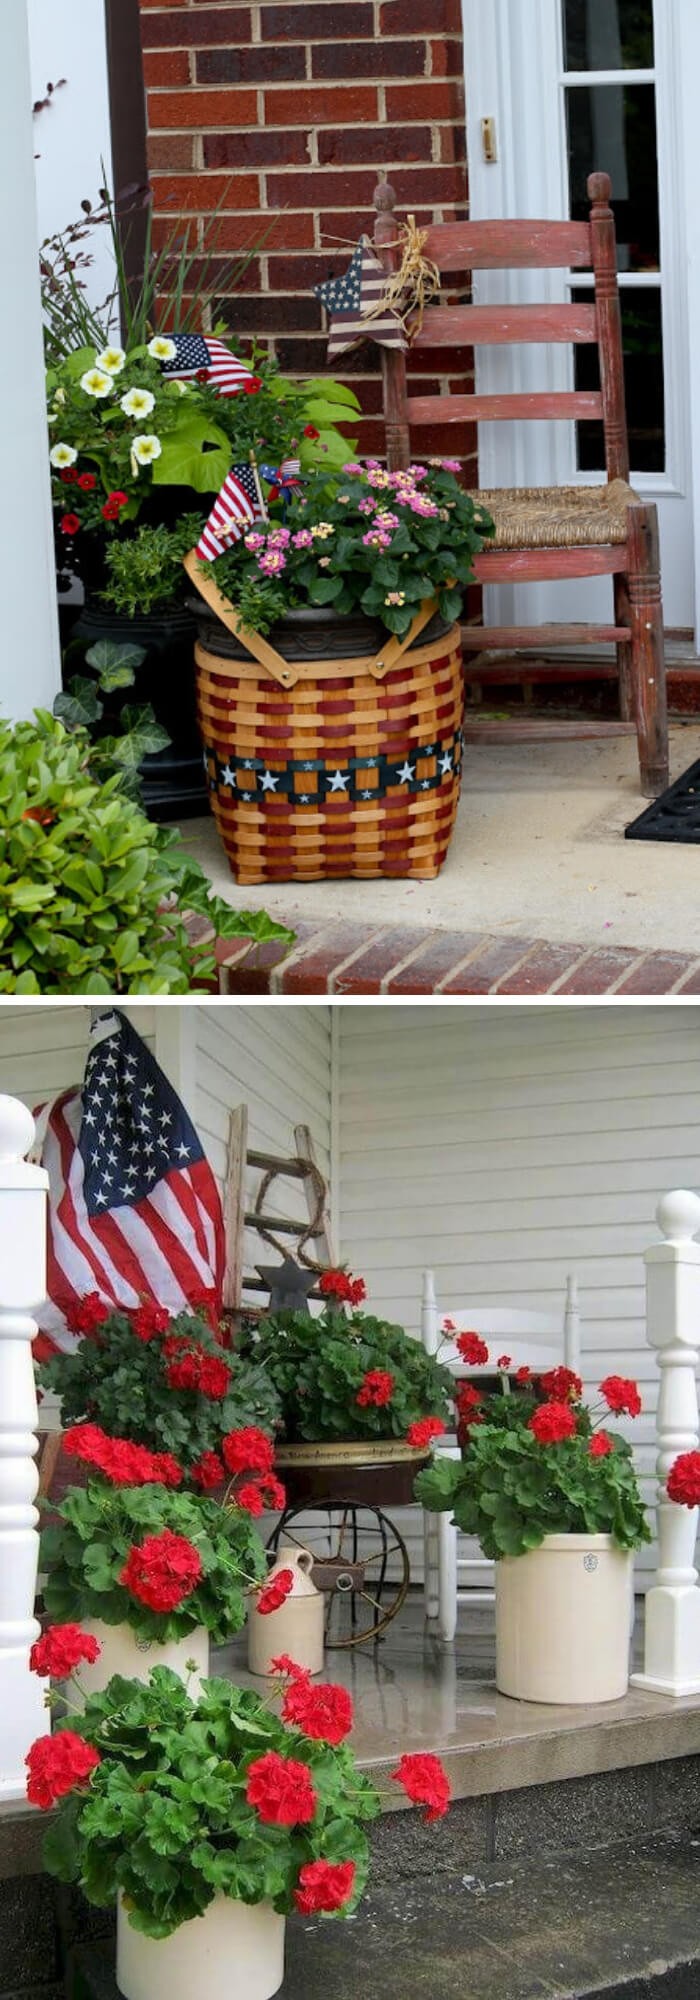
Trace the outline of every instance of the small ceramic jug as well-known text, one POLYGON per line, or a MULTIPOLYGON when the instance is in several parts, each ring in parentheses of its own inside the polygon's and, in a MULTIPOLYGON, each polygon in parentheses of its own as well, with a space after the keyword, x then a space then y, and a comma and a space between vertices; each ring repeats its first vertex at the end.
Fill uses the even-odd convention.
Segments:
POLYGON ((277 1610, 262 1615, 257 1609, 257 1594, 251 1593, 248 1623, 248 1661, 250 1672, 260 1676, 270 1676, 270 1662, 284 1653, 313 1675, 322 1672, 324 1661, 324 1597, 312 1580, 313 1557, 310 1551, 294 1546, 280 1546, 268 1578, 269 1582, 284 1569, 292 1570, 294 1578, 293 1588, 277 1610))

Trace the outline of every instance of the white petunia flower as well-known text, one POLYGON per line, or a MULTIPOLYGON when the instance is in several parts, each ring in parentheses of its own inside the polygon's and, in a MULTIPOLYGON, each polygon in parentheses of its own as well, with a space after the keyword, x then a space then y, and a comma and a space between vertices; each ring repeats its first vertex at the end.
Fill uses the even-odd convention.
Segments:
POLYGON ((80 387, 89 395, 96 398, 100 398, 110 393, 112 389, 112 378, 102 369, 95 367, 88 370, 80 379, 80 387))
POLYGON ((127 416, 141 418, 148 416, 155 407, 155 397, 151 390, 134 387, 120 398, 120 407, 127 416))
POLYGON ((120 373, 126 362, 126 352, 120 347, 115 345, 106 347, 101 353, 96 356, 96 366, 113 376, 120 373))
POLYGON ((136 461, 137 465, 147 465, 161 455, 161 442, 155 434, 139 434, 133 439, 132 450, 132 461, 136 461))
POLYGON ((53 466, 60 469, 68 467, 75 463, 78 456, 77 450, 64 442, 57 442, 50 451, 50 461, 53 466))
POLYGON ((62 405, 65 401, 65 389, 58 385, 54 392, 54 402, 62 405))
POLYGON ((175 342, 168 337, 156 335, 149 343, 147 349, 149 356, 163 362, 175 359, 177 351, 175 342))

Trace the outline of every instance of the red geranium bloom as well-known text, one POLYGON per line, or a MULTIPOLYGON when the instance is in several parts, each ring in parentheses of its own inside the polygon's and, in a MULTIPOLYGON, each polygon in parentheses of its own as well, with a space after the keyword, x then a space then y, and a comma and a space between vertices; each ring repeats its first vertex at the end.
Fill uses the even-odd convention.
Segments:
POLYGON ((512 1365, 510 1355, 503 1354, 497 1358, 497 1368, 504 1370, 508 1370, 512 1365))
POLYGON ((415 1421, 409 1426, 406 1435, 406 1441, 414 1448, 423 1449, 428 1448, 434 1438, 444 1433, 445 1425, 443 1421, 436 1417, 429 1416, 415 1421))
POLYGON ((235 1494, 236 1504, 254 1517, 259 1517, 267 1510, 280 1511, 286 1506, 286 1492, 284 1487, 274 1474, 265 1474, 240 1486, 235 1494))
POLYGON ((608 1455, 613 1449, 612 1441, 605 1431, 599 1431, 592 1436, 588 1445, 588 1455, 595 1459, 608 1455))
POLYGON ((96 485, 96 476, 90 472, 78 475, 77 483, 83 491, 90 491, 94 489, 96 485))
POLYGON ((580 1400, 583 1393, 583 1384, 580 1376, 568 1368, 561 1366, 540 1375, 540 1387, 546 1397, 557 1401, 580 1400))
POLYGON ((576 1434, 576 1417, 569 1404, 555 1401, 550 1401, 541 1405, 530 1418, 528 1426, 539 1443, 547 1445, 561 1442, 576 1434))
POLYGON ((255 394, 263 387, 262 379, 255 375, 253 375, 242 384, 243 392, 247 394, 255 394))
POLYGON ((304 427, 302 435, 310 439, 315 440, 319 438, 320 434, 319 430, 314 425, 309 423, 304 427))
POLYGON ((27 1800, 42 1810, 48 1810, 61 1798, 83 1783, 101 1762, 99 1754, 88 1742, 70 1730, 63 1730, 56 1734, 41 1737, 32 1744, 25 1760, 28 1769, 27 1800))
POLYGON ((612 1375, 603 1380, 600 1385, 600 1390, 611 1410, 618 1414, 627 1413, 631 1416, 636 1416, 642 1411, 641 1397, 636 1383, 628 1378, 612 1375))
POLYGON ((670 1470, 667 1483, 667 1494, 672 1501, 692 1509, 700 1504, 700 1451, 691 1451, 678 1456, 670 1470))
POLYGON ((66 536, 72 536, 79 530, 81 525, 79 516, 74 513, 66 513, 61 519, 59 523, 60 532, 66 536))
POLYGON ((467 1381, 460 1381, 455 1388, 455 1402, 460 1416, 464 1416, 480 1407, 483 1402, 483 1395, 473 1384, 467 1381))
POLYGON ((360 1304, 366 1297, 366 1286, 363 1278, 353 1279, 347 1271, 330 1269, 322 1273, 319 1280, 319 1288, 323 1296, 334 1298, 340 1302, 355 1305, 360 1304))
POLYGON ((317 1797, 309 1767, 302 1762, 286 1758, 272 1750, 249 1765, 246 1786, 246 1802, 256 1809, 261 1820, 271 1825, 288 1825, 307 1824, 313 1820, 316 1811, 317 1797))
POLYGON ((157 1335, 165 1332, 170 1322, 170 1315, 167 1309, 157 1305, 151 1301, 146 1301, 135 1312, 129 1315, 132 1329, 137 1338, 145 1342, 157 1335))
POLYGON ((138 1600, 157 1612, 167 1612, 176 1609, 196 1588, 202 1576, 202 1564, 198 1551, 188 1539, 166 1528, 158 1534, 146 1537, 140 1546, 132 1546, 118 1580, 138 1600))
POLYGON ((338 1684, 313 1685, 310 1680, 298 1678, 294 1680, 284 1695, 281 1712, 284 1721, 297 1728, 308 1737, 335 1745, 343 1741, 352 1728, 353 1716, 352 1698, 345 1688, 338 1684))
POLYGON ((93 1635, 83 1632, 78 1624, 54 1625, 32 1645, 29 1657, 30 1670, 41 1676, 49 1676, 57 1681, 68 1678, 81 1661, 95 1662, 99 1656, 101 1649, 99 1643, 93 1635))
POLYGON ((217 1453, 207 1449, 191 1467, 191 1479, 204 1491, 211 1490, 219 1486, 225 1479, 225 1468, 222 1460, 217 1453))
POLYGON ((471 1365, 482 1365, 489 1361, 489 1348, 477 1332, 467 1331, 456 1335, 454 1343, 464 1361, 471 1365))
POLYGON ((197 1391, 199 1384, 199 1370, 197 1357, 193 1352, 185 1355, 180 1359, 169 1363, 166 1369, 166 1379, 168 1386, 174 1389, 182 1389, 190 1391, 197 1391))
POLYGON ((226 1395, 229 1387, 231 1371, 227 1363, 221 1358, 204 1354, 200 1363, 199 1384, 200 1393, 214 1400, 222 1400, 226 1395))
POLYGON ((294 1575, 292 1570, 285 1568, 275 1574, 268 1583, 264 1585, 257 1598, 257 1609, 263 1616, 278 1610, 292 1590, 294 1583, 294 1575))
POLYGON ((182 1469, 170 1453, 155 1454, 130 1440, 112 1439, 96 1424, 75 1425, 64 1434, 63 1449, 69 1457, 73 1456, 97 1470, 113 1484, 127 1486, 154 1483, 177 1487, 182 1481, 182 1469))
POLYGON ((356 1401, 359 1407, 374 1406, 381 1407, 390 1403, 395 1385, 395 1378, 391 1373, 381 1370, 369 1370, 365 1375, 360 1389, 356 1397, 356 1401))
POLYGON ((270 1661, 270 1671, 293 1680, 303 1680, 308 1681, 309 1677, 308 1670, 302 1667, 287 1654, 282 1654, 270 1661))
POLYGON ((532 1379, 532 1371, 529 1366, 523 1364, 516 1372, 516 1382, 522 1385, 529 1383, 532 1379))
POLYGON ((396 1770, 390 1774, 391 1778, 401 1784, 412 1802, 426 1805, 426 1810, 423 1816, 426 1823, 444 1816, 447 1811, 451 1796, 450 1781, 439 1758, 431 1753, 423 1754, 403 1754, 396 1770))
POLYGON ((246 1471, 269 1473, 274 1466, 274 1445, 262 1430, 254 1426, 247 1426, 231 1432, 224 1437, 221 1446, 223 1458, 230 1473, 235 1474, 246 1471))
POLYGON ((347 1902, 353 1890, 356 1871, 355 1862, 331 1863, 322 1860, 318 1860, 302 1866, 294 1896, 296 1907, 304 1915, 338 1910, 347 1902))
POLYGON ((70 1330, 78 1334, 91 1336, 109 1318, 114 1308, 104 1303, 99 1294, 95 1291, 81 1299, 70 1315, 70 1330))

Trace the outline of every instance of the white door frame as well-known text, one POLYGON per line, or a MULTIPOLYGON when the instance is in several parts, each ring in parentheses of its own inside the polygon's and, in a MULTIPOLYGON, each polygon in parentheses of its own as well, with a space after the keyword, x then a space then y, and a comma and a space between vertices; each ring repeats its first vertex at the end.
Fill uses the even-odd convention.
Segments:
MULTIPOLYGON (((667 570, 674 561, 693 572, 696 642, 700 623, 700 534, 693 532, 691 494, 700 494, 700 343, 689 341, 689 327, 700 324, 700 222, 696 193, 700 177, 700 129, 696 97, 700 63, 700 8, 697 0, 655 0, 662 250, 667 289, 672 286, 672 308, 664 317, 667 471, 635 478, 636 489, 663 504, 661 523, 667 570)), ((463 0, 470 205, 472 217, 544 216, 561 219, 569 215, 561 72, 561 0, 463 0), (481 119, 495 118, 497 161, 484 160, 481 119)), ((479 428, 480 482, 483 486, 594 483, 597 475, 575 470, 573 426, 562 424, 486 424, 479 428)), ((567 349, 482 349, 477 356, 477 386, 481 391, 573 387, 572 358, 567 349)), ((479 273, 474 278, 478 300, 529 297, 561 302, 567 295, 565 274, 553 273, 479 273)), ((552 616, 552 586, 492 586, 487 594, 487 618, 499 623, 533 622, 552 616)), ((559 616, 573 616, 570 597, 562 597, 559 616)), ((588 583, 585 616, 596 615, 589 595, 598 585, 588 583)))

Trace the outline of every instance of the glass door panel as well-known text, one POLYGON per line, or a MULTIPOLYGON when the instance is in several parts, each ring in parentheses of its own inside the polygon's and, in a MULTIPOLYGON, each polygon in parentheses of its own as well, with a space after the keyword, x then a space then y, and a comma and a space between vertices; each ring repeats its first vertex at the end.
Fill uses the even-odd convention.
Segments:
POLYGON ((567 71, 589 71, 609 69, 651 69, 654 63, 654 33, 651 0, 582 0, 564 0, 564 58, 567 71))

